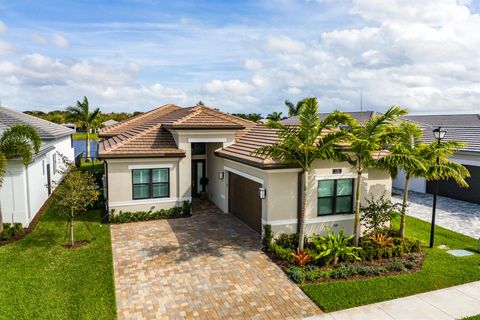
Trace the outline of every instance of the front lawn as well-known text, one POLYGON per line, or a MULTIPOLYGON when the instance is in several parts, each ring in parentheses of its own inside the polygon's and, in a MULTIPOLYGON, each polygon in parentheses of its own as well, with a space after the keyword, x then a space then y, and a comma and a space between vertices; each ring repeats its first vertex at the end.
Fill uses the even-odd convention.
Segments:
MULTIPOLYGON (((465 283, 480 280, 480 254, 477 253, 469 257, 455 257, 437 248, 430 249, 425 246, 426 258, 420 271, 416 273, 372 278, 363 280, 351 280, 308 284, 301 286, 305 293, 326 312, 334 311, 353 307, 397 298, 465 283)), ((477 247, 477 240, 437 226, 435 240, 436 246, 444 244, 453 249, 466 249, 474 252, 477 247)), ((406 236, 412 239, 418 239, 427 244, 429 238, 430 224, 412 217, 407 217, 407 223, 406 236)))
MULTIPOLYGON (((72 139, 75 140, 86 140, 86 133, 76 133, 72 134, 72 139)), ((92 140, 100 140, 97 133, 93 133, 89 134, 89 139, 92 140)))
MULTIPOLYGON (((67 249, 63 248, 66 223, 65 219, 55 214, 53 208, 49 208, 34 230, 23 239, 0 248, 0 319, 116 319, 116 312, 110 234, 109 226, 100 224, 100 210, 91 210, 79 218, 84 219, 96 237, 91 243, 83 247, 75 249, 67 249)), ((77 240, 91 240, 91 236, 87 231, 83 223, 77 222, 75 230, 77 240)))

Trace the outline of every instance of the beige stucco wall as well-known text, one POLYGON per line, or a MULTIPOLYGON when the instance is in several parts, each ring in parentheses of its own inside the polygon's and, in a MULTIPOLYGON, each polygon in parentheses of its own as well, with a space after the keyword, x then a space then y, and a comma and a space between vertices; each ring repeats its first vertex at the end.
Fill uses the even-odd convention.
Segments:
POLYGON ((139 158, 137 159, 107 159, 108 177, 108 186, 107 190, 108 194, 109 209, 113 209, 117 212, 122 211, 147 211, 153 208, 155 210, 163 208, 170 208, 180 204, 185 198, 179 197, 178 182, 177 184, 179 172, 178 167, 179 158, 139 158), (128 169, 131 164, 140 168, 148 168, 166 166, 170 166, 170 198, 165 198, 151 199, 133 200, 132 195, 132 169, 128 169))

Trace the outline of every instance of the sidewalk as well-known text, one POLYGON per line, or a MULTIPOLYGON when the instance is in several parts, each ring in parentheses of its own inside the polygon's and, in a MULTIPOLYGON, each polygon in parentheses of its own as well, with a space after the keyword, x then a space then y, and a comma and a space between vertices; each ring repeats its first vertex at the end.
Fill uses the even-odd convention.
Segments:
POLYGON ((373 304, 334 312, 306 318, 303 320, 366 320, 379 319, 396 320, 423 319, 442 320, 461 319, 466 317, 480 314, 480 281, 452 287, 383 302, 373 304))

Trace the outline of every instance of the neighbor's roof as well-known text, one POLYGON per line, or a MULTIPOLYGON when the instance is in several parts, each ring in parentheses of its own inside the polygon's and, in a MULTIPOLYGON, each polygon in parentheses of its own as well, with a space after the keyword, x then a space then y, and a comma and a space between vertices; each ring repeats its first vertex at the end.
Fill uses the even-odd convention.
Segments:
POLYGON ((180 157, 185 156, 185 151, 178 148, 172 135, 168 129, 232 129, 241 131, 247 127, 251 127, 255 123, 203 106, 199 106, 184 108, 169 104, 158 108, 134 118, 125 121, 113 126, 103 129, 100 133, 100 137, 111 137, 108 139, 99 143, 98 151, 99 157, 107 158, 122 157, 180 157))
POLYGON ((118 121, 111 119, 108 120, 103 122, 102 124, 106 127, 114 125, 118 123, 118 121))
POLYGON ((37 131, 40 136, 41 140, 52 140, 67 136, 75 132, 74 130, 58 124, 45 120, 20 112, 16 111, 0 106, 0 130, 4 130, 14 125, 28 125, 32 127, 37 131))
POLYGON ((405 116, 404 119, 417 124, 422 128, 424 134, 423 137, 424 141, 428 143, 434 141, 433 130, 439 126, 447 130, 444 140, 449 141, 457 141, 467 143, 466 147, 461 149, 461 151, 480 153, 480 115, 476 114, 454 114, 452 115, 423 115, 405 116))
MULTIPOLYGON (((361 123, 365 122, 371 118, 375 115, 379 115, 382 114, 374 111, 362 111, 360 112, 344 112, 351 115, 356 121, 361 123)), ((299 125, 299 118, 298 116, 295 116, 291 117, 281 121, 282 124, 287 125, 299 125)), ((320 117, 320 119, 323 119, 332 113, 317 113, 320 117)))

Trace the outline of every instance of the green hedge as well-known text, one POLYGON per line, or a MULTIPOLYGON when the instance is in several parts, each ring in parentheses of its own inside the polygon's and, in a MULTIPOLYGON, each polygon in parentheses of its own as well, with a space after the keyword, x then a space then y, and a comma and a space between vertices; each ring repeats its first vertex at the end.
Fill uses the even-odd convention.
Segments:
POLYGON ((166 219, 173 218, 181 216, 186 216, 190 215, 191 203, 188 201, 184 201, 182 207, 176 207, 168 209, 162 209, 154 211, 121 212, 121 211, 116 215, 115 210, 111 210, 111 212, 109 215, 109 222, 112 223, 119 224, 117 223, 135 222, 153 220, 166 219))
POLYGON ((0 234, 0 241, 5 241, 13 239, 16 236, 23 230, 23 227, 21 223, 14 223, 12 224, 8 223, 4 223, 3 226, 3 230, 0 234))

